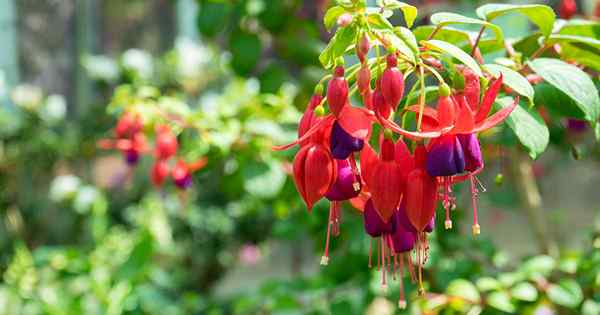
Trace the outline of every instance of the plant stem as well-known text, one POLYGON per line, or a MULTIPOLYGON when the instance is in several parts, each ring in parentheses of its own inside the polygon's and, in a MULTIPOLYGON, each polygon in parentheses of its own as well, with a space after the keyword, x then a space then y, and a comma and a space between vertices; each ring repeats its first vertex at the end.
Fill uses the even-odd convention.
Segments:
POLYGON ((428 37, 427 40, 431 40, 437 33, 438 32, 441 30, 441 26, 438 25, 428 37))
POLYGON ((485 26, 482 26, 477 36, 472 48, 471 55, 473 56, 475 53, 477 49, 479 43, 484 32, 485 28, 485 26))
POLYGON ((521 149, 517 148, 512 151, 512 166, 517 188, 521 194, 521 198, 530 224, 537 240, 538 246, 543 253, 555 256, 558 254, 558 248, 555 241, 548 232, 547 225, 543 211, 542 200, 536 180, 533 172, 531 159, 521 149))
POLYGON ((420 75, 420 81, 421 93, 419 97, 419 107, 420 105, 419 111, 419 115, 417 125, 417 130, 421 132, 421 126, 423 117, 423 113, 425 105, 425 86, 424 73, 424 69, 421 65, 421 67, 419 67, 420 75))

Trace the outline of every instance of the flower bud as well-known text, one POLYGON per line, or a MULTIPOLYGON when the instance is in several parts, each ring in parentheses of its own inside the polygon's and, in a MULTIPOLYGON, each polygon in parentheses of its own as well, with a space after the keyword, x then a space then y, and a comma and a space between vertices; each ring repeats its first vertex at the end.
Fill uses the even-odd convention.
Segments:
POLYGON ((369 66, 366 64, 362 64, 360 69, 357 74, 357 80, 358 90, 362 96, 367 93, 371 90, 370 82, 371 84, 371 72, 369 66))
POLYGON ((346 103, 348 98, 348 84, 344 76, 344 68, 341 66, 337 66, 333 78, 329 81, 328 85, 327 96, 327 100, 331 111, 334 115, 338 116, 341 111, 346 103))
POLYGON ((368 54, 370 48, 370 44, 368 36, 366 33, 363 33, 356 47, 356 52, 359 59, 362 64, 366 61, 366 57, 368 54))
POLYGON ((397 107, 404 94, 404 78, 402 74, 397 67, 397 60, 395 54, 391 54, 387 56, 387 68, 383 73, 381 79, 381 91, 387 103, 392 109, 396 110, 397 107))

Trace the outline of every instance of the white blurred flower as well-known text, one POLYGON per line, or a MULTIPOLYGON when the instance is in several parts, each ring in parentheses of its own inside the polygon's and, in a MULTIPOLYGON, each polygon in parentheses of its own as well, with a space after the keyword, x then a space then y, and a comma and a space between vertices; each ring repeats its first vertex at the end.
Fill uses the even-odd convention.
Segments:
POLYGON ((95 187, 87 185, 89 186, 84 186, 79 189, 76 196, 74 200, 74 208, 77 212, 81 213, 85 213, 90 211, 93 205, 98 199, 101 195, 99 191, 95 187))
POLYGON ((97 80, 102 80, 108 82, 114 82, 118 79, 119 75, 119 69, 117 63, 112 59, 108 57, 100 55, 88 55, 83 58, 82 62, 83 66, 86 70, 90 77, 97 80))
POLYGON ((51 95, 47 97, 47 98, 40 112, 40 117, 44 120, 50 123, 53 123, 61 121, 64 119, 67 111, 67 106, 66 99, 61 95, 51 95))
POLYGON ((14 88, 11 95, 13 102, 17 105, 25 109, 32 111, 38 109, 42 102, 43 98, 43 93, 41 88, 28 84, 21 84, 14 88))
POLYGON ((79 188, 81 183, 79 178, 73 175, 61 175, 54 179, 51 185, 49 194, 51 199, 56 202, 60 202, 68 199, 74 197, 77 192, 79 188))
POLYGON ((152 57, 149 53, 142 50, 136 49, 129 49, 124 53, 122 57, 122 61, 123 67, 127 69, 135 72, 143 79, 150 79, 153 73, 153 62, 152 57))
POLYGON ((200 75, 202 71, 202 67, 212 59, 212 55, 206 47, 198 44, 188 38, 178 38, 176 42, 176 50, 178 57, 178 64, 177 71, 179 75, 187 78, 200 75))

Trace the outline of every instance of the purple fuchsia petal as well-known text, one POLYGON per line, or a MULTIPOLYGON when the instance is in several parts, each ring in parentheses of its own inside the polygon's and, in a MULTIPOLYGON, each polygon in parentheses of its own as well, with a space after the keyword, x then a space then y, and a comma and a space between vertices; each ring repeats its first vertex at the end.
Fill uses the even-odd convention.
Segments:
POLYGON ((352 152, 356 152, 362 150, 364 145, 364 141, 358 138, 353 137, 349 134, 341 127, 337 121, 336 121, 333 126, 331 133, 330 144, 331 151, 334 158, 339 160, 343 160, 347 159, 352 152))
POLYGON ((325 196, 328 200, 333 201, 342 201, 351 199, 356 197, 360 194, 360 189, 356 190, 354 188, 354 184, 357 183, 360 185, 360 177, 354 174, 354 172, 348 160, 338 160, 337 165, 337 177, 335 182, 329 190, 325 196))
POLYGON ((410 251, 413 249, 416 241, 416 233, 410 222, 403 222, 409 220, 401 218, 407 216, 402 214, 403 211, 398 211, 394 216, 392 220, 396 222, 395 225, 395 230, 391 237, 393 249, 395 253, 402 253, 410 251), (411 229, 406 229, 405 226, 406 223, 411 226, 411 229))
POLYGON ((463 134, 458 136, 459 142, 461 143, 462 149, 464 153, 465 165, 465 170, 472 172, 482 167, 483 165, 483 160, 479 142, 477 138, 476 134, 463 134))
POLYGON ((416 230, 410 221, 407 215, 406 210, 405 201, 402 201, 400 205, 398 210, 394 216, 394 219, 393 219, 397 226, 401 226, 404 230, 412 232, 418 232, 416 230))
POLYGON ((430 176, 450 176, 462 173, 465 168, 465 156, 461 144, 454 135, 446 135, 448 136, 443 136, 437 139, 433 142, 427 155, 426 168, 430 176))
POLYGON ((374 237, 378 237, 384 234, 388 234, 393 233, 395 229, 395 225, 391 219, 390 222, 386 223, 382 219, 375 208, 371 199, 369 199, 365 205, 364 211, 363 213, 365 230, 370 236, 374 237))
POLYGON ((126 163, 130 166, 134 166, 138 163, 139 159, 140 156, 138 151, 133 149, 131 149, 123 152, 126 163))
POLYGON ((187 189, 191 187, 193 182, 192 180, 192 176, 189 174, 186 175, 186 176, 179 178, 174 178, 174 182, 177 187, 181 189, 187 189))

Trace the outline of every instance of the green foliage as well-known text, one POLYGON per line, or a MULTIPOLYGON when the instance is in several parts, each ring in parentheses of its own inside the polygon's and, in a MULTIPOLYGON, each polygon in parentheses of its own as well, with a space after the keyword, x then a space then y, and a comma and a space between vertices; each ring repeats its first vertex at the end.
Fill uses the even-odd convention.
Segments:
MULTIPOLYGON (((297 12, 307 1, 223 1, 201 0, 197 26, 209 44, 205 46, 178 40, 174 49, 157 58, 135 48, 114 59, 104 56, 85 56, 82 64, 99 84, 109 87, 108 107, 93 110, 80 120, 65 120, 67 112, 65 99, 57 95, 46 96, 40 89, 22 84, 12 94, 13 106, 0 106, 0 130, 1 202, 7 229, 1 228, 0 285, 0 314, 349 314, 359 314, 373 304, 398 297, 397 287, 386 294, 379 289, 379 274, 367 267, 368 244, 364 236, 361 215, 345 207, 341 242, 332 245, 336 258, 328 268, 307 275, 293 269, 293 279, 274 279, 221 294, 214 293, 217 285, 241 260, 238 256, 244 246, 262 249, 279 242, 298 252, 306 244, 319 250, 324 242, 322 233, 327 217, 322 202, 308 217, 288 175, 290 154, 272 152, 271 146, 295 139, 295 126, 312 86, 324 72, 317 69, 319 60, 326 69, 352 52, 358 36, 366 31, 373 42, 381 35, 404 58, 399 67, 410 78, 412 68, 432 56, 440 59, 452 70, 438 74, 444 80, 455 81, 456 67, 465 65, 481 76, 503 76, 506 89, 497 102, 497 110, 510 105, 516 92, 532 104, 521 103, 503 126, 484 139, 499 142, 504 149, 519 143, 536 159, 550 144, 567 145, 571 143, 563 123, 564 118, 581 118, 595 125, 600 114, 600 102, 592 70, 598 70, 598 22, 556 22, 551 8, 539 5, 485 5, 477 10, 480 19, 449 13, 432 14, 433 26, 418 26, 417 8, 396 0, 381 0, 372 8, 364 1, 340 0, 324 14, 325 30, 333 32, 327 46, 312 13, 308 21, 297 12), (151 187, 148 178, 152 156, 143 157, 135 170, 124 168, 119 154, 96 149, 97 140, 111 136, 112 116, 134 109, 144 117, 144 132, 152 142, 154 126, 176 117, 182 121, 171 126, 179 137, 181 158, 191 161, 206 156, 210 165, 193 176, 193 189, 184 195, 169 185, 160 192, 151 187), (502 28, 494 23, 497 17, 514 13, 526 15, 542 32, 510 40, 516 51, 498 57, 504 46, 502 28), (473 26, 484 29, 479 44, 485 63, 472 56, 473 26), (113 159, 107 170, 108 184, 91 171, 105 159, 113 159), (341 14, 350 14, 352 22, 344 28, 336 25, 341 14), (533 86, 526 77, 533 72, 546 81, 533 86), (401 14, 406 26, 394 27, 391 21, 401 14), (561 44, 561 52, 549 49, 553 44, 561 44), (538 113, 542 108, 551 113, 549 118, 538 113), (583 70, 557 58, 585 66, 583 70)), ((427 300, 419 299, 406 276, 411 312, 433 314, 538 314, 544 310, 564 314, 599 314, 600 260, 598 231, 582 252, 563 253, 561 257, 537 256, 523 260, 507 259, 489 241, 466 238, 458 230, 432 240, 426 284, 433 297, 427 300)), ((401 106, 414 105, 422 93, 429 104, 438 98, 437 73, 429 72, 425 89, 411 89, 401 106)), ((373 75, 386 66, 376 56, 368 61, 373 75)))

